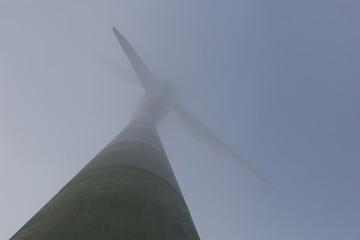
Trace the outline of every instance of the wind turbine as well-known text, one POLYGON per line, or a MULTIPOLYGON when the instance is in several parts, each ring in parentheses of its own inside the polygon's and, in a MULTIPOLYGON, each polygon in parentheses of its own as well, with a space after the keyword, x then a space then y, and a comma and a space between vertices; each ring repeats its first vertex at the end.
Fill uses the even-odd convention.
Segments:
MULTIPOLYGON (((140 82, 125 80, 125 83, 143 88, 144 93, 136 111, 147 111, 155 120, 155 124, 162 120, 170 111, 174 111, 190 135, 225 159, 232 160, 246 172, 263 184, 276 193, 276 189, 261 175, 235 151, 227 145, 212 131, 204 124, 189 112, 175 99, 173 82, 162 82, 158 81, 129 43, 114 26, 113 31, 117 39, 121 45, 131 64, 140 82)), ((120 78, 114 64, 106 63, 105 58, 100 61, 105 64, 110 71, 121 80, 125 78, 120 78)))
POLYGON ((165 240, 170 239, 181 240, 200 239, 160 139, 155 126, 171 111, 175 111, 183 124, 193 137, 197 139, 224 157, 237 160, 240 165, 248 172, 271 189, 275 191, 268 182, 202 123, 184 109, 175 99, 173 84, 169 82, 161 82, 156 79, 124 37, 114 28, 113 30, 135 71, 140 81, 140 85, 144 90, 144 94, 140 100, 132 119, 124 129, 72 179, 10 239, 19 240, 29 239, 46 240, 50 239, 57 240, 74 239, 78 240, 97 239, 150 239, 165 240))

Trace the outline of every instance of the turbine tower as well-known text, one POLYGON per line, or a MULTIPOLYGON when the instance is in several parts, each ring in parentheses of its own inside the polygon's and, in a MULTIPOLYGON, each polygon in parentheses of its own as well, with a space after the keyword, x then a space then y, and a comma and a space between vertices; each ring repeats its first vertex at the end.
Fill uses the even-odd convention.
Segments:
MULTIPOLYGON (((229 147, 208 128, 187 111, 175 100, 173 85, 169 82, 161 82, 156 79, 128 42, 114 27, 114 34, 124 50, 140 81, 140 85, 144 90, 144 94, 140 100, 131 120, 126 127, 41 209, 10 239, 15 240, 22 240, 27 239, 46 240, 51 239, 55 240, 122 239, 149 239, 166 240, 171 239, 180 240, 200 239, 197 232, 186 204, 167 157, 156 129, 156 125, 171 111, 175 111, 183 124, 192 136, 224 157, 235 160, 242 168, 271 189, 275 191, 272 186, 233 150, 229 147)), ((117 71, 107 64, 110 70, 117 71)), ((137 82, 129 82, 135 85, 137 82)))

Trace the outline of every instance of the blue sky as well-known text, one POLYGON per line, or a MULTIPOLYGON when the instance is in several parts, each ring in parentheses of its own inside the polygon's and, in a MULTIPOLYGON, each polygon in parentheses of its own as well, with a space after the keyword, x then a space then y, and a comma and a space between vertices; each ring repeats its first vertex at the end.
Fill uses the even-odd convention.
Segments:
POLYGON ((141 92, 124 84, 114 77, 93 56, 89 50, 94 49, 116 60, 124 71, 132 74, 131 67, 112 33, 113 25, 125 35, 159 80, 174 81, 179 101, 207 125, 272 183, 280 192, 276 195, 244 173, 229 161, 220 157, 199 143, 188 134, 174 114, 170 115, 157 127, 201 238, 210 240, 215 239, 290 239, 331 240, 360 238, 360 173, 360 106, 360 59, 359 2, 350 0, 336 1, 313 0, 297 1, 168 1, 53 1, 0 1, 0 186, 3 192, 0 207, 0 239, 8 239, 30 218, 125 126, 141 92))

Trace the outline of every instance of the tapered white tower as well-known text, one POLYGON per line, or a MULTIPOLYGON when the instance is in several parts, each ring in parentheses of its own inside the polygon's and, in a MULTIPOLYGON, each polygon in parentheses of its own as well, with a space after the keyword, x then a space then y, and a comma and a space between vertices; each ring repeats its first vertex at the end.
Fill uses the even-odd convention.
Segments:
POLYGON ((140 112, 123 130, 116 138, 112 141, 91 161, 10 239, 15 240, 28 240, 32 239, 41 240, 88 240, 92 239, 111 240, 133 239, 140 240, 150 239, 159 240, 179 239, 177 240, 200 239, 198 235, 186 204, 164 150, 151 116, 148 112, 140 112))

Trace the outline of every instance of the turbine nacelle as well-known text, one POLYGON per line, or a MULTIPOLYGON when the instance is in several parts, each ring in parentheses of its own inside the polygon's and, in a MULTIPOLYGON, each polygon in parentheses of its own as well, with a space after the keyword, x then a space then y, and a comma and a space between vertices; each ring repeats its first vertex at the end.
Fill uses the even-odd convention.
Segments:
POLYGON ((169 81, 164 82, 159 82, 159 86, 160 90, 158 96, 150 96, 145 93, 138 102, 132 117, 138 116, 137 115, 142 112, 146 112, 150 114, 156 124, 158 124, 168 113, 174 109, 176 105, 175 96, 175 89, 173 83, 169 81))

